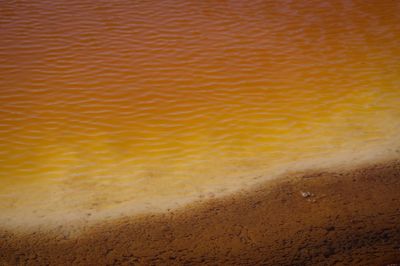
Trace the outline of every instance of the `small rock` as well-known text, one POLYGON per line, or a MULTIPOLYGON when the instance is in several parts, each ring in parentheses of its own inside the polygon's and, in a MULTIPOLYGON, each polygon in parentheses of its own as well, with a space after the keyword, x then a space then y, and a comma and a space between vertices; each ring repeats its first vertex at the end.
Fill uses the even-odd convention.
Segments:
POLYGON ((314 195, 310 192, 307 192, 301 191, 301 194, 303 198, 308 198, 314 195))

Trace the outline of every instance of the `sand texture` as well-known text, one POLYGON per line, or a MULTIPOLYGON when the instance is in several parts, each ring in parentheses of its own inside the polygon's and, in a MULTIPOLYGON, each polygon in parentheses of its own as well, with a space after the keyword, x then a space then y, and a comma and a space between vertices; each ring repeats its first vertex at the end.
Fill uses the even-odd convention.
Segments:
POLYGON ((95 225, 87 225, 78 235, 61 228, 50 232, 40 231, 19 233, 4 229, 0 231, 0 265, 336 265, 383 265, 400 262, 400 160, 385 163, 373 164, 349 171, 302 173, 294 174, 288 177, 266 182, 249 191, 243 191, 227 197, 210 199, 200 203, 195 203, 183 209, 172 211, 166 213, 136 217, 106 220, 95 225))

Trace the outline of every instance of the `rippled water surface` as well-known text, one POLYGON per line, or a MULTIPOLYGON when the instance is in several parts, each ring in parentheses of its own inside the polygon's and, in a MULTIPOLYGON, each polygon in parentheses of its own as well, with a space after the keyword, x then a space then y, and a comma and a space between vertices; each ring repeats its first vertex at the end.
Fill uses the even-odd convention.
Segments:
POLYGON ((281 163, 326 156, 334 152, 388 142, 398 138, 400 118, 400 1, 156 1, 63 1, 6 1, 0 3, 0 205, 4 217, 10 212, 29 208, 32 213, 53 211, 57 209, 104 208, 129 200, 136 204, 151 204, 151 198, 166 199, 204 195, 211 187, 221 189, 241 184, 281 163))

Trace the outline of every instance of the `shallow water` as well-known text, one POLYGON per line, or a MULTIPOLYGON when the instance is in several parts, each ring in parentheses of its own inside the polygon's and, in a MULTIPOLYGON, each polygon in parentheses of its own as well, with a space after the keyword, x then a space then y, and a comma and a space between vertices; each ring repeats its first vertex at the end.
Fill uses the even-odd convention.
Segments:
POLYGON ((358 150, 371 145, 384 145, 398 141, 400 120, 400 4, 396 1, 260 1, 251 2, 239 1, 205 2, 193 1, 82 1, 3 1, 0 5, 0 205, 4 218, 10 218, 11 212, 28 209, 34 215, 64 209, 102 209, 127 201, 137 204, 147 204, 175 200, 189 196, 200 196, 243 184, 280 164, 327 156, 343 150, 358 150))

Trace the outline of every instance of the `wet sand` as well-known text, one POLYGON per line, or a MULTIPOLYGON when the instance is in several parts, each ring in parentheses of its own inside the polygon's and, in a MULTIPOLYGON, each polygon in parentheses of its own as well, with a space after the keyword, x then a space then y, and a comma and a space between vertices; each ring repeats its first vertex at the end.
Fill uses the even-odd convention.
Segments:
POLYGON ((194 203, 184 208, 159 214, 111 219, 95 224, 88 224, 75 232, 61 227, 47 231, 42 230, 19 232, 4 229, 0 230, 0 265, 262 265, 383 265, 400 262, 400 160, 392 160, 388 162, 371 164, 351 170, 323 171, 291 174, 287 177, 268 181, 251 189, 220 198, 209 198, 200 203, 194 203))

